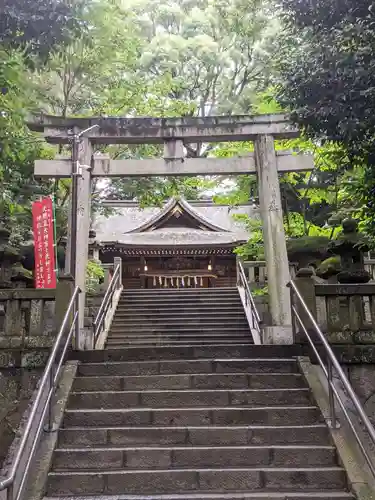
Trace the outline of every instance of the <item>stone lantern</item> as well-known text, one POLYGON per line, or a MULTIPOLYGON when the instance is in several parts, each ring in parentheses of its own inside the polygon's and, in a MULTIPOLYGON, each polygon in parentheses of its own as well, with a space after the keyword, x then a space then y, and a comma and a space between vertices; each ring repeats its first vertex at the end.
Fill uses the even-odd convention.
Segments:
POLYGON ((340 256, 341 262, 341 269, 337 276, 338 283, 348 284, 353 283, 357 284, 362 283, 367 283, 371 278, 370 274, 364 269, 364 252, 368 252, 368 247, 364 240, 363 236, 358 230, 358 224, 356 220, 352 219, 347 219, 342 222, 343 232, 339 235, 337 239, 332 241, 329 246, 329 251, 334 254, 340 256))
MULTIPOLYGON (((352 219, 347 219, 342 222, 343 231, 335 240, 331 242, 329 249, 333 254, 340 256, 340 271, 337 275, 337 279, 340 284, 364 284, 370 281, 371 277, 364 267, 364 252, 368 251, 368 246, 365 241, 363 236, 358 230, 358 222, 352 219)), ((363 296, 359 295, 352 295, 354 296, 338 297, 335 303, 335 315, 332 310, 327 310, 329 317, 336 317, 338 325, 342 336, 345 331, 353 342, 358 342, 358 336, 363 329, 368 329, 365 310, 365 301, 363 296)))
POLYGON ((28 288, 33 286, 34 280, 33 273, 24 268, 19 259, 12 267, 12 272, 11 276, 12 286, 15 288, 28 288))
POLYGON ((9 243, 10 236, 11 232, 4 227, 0 227, 0 288, 12 288, 12 268, 14 264, 20 260, 20 255, 16 248, 12 247, 9 243))
POLYGON ((90 229, 89 234, 89 259, 91 259, 97 262, 100 262, 99 256, 99 252, 101 247, 100 243, 96 240, 96 231, 92 229, 90 229))

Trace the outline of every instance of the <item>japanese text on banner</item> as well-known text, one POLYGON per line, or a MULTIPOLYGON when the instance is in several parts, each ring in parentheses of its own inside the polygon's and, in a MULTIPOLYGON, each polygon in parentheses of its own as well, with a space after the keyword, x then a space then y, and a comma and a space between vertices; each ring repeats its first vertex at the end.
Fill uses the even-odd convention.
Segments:
POLYGON ((53 212, 52 199, 48 197, 33 203, 32 208, 34 241, 35 263, 35 288, 56 288, 56 282, 55 258, 54 243, 53 212))

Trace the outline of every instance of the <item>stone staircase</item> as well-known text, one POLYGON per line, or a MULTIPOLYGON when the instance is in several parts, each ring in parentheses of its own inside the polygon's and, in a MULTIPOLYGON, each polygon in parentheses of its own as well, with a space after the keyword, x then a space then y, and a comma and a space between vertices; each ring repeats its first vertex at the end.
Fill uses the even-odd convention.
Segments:
POLYGON ((241 343, 253 343, 240 297, 237 288, 211 288, 209 289, 168 289, 146 290, 124 290, 120 299, 118 306, 107 340, 107 348, 122 348, 132 345, 202 345, 216 343, 226 344, 241 343))
POLYGON ((294 357, 295 346, 218 345, 214 340, 211 345, 140 347, 138 342, 128 348, 78 353, 80 364, 68 402, 48 478, 46 499, 83 500, 250 500, 272 499, 319 500, 348 500, 353 498, 348 489, 346 473, 340 465, 326 425, 294 357))

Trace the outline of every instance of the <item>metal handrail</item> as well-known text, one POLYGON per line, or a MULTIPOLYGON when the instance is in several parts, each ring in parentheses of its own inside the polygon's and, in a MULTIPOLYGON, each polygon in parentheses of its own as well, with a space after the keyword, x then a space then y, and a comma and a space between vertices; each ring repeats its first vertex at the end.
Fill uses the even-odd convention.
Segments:
POLYGON ((244 289, 245 295, 245 307, 247 307, 250 313, 251 323, 250 327, 257 332, 259 336, 259 340, 261 341, 261 329, 262 321, 258 311, 252 294, 246 276, 242 262, 239 261, 237 262, 239 285, 244 289))
POLYGON ((342 411, 374 478, 375 478, 375 465, 369 455, 356 429, 341 397, 333 382, 333 368, 334 368, 345 390, 356 410, 365 428, 373 443, 375 444, 375 429, 365 412, 363 407, 356 395, 353 388, 341 367, 334 353, 299 291, 295 283, 292 280, 289 284, 291 295, 292 321, 294 333, 295 335, 296 327, 295 319, 297 320, 308 340, 328 382, 329 406, 330 418, 329 425, 333 428, 338 428, 339 424, 337 418, 335 406, 335 397, 342 411), (304 313, 308 318, 316 334, 324 349, 326 356, 327 366, 325 365, 311 336, 294 304, 294 297, 296 297, 304 313))
POLYGON ((37 393, 29 414, 26 425, 24 430, 9 472, 7 477, 0 482, 0 498, 6 500, 20 500, 35 452, 40 441, 41 434, 47 417, 45 429, 47 432, 53 430, 52 398, 54 394, 58 384, 66 354, 69 347, 74 333, 78 336, 78 313, 80 289, 76 287, 71 298, 41 379, 39 384, 37 393), (6 497, 1 493, 5 491, 6 497), (67 336, 66 331, 69 327, 67 336))
POLYGON ((94 345, 102 331, 103 325, 108 312, 110 306, 113 306, 113 300, 115 292, 118 290, 121 284, 121 278, 120 271, 121 267, 119 264, 115 267, 113 275, 105 294, 102 302, 93 323, 94 331, 94 345))

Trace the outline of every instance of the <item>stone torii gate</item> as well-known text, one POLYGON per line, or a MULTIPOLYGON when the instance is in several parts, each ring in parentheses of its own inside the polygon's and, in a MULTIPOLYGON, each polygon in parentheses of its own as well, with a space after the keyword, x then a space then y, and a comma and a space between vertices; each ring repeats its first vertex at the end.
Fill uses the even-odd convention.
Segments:
MULTIPOLYGON (((186 117, 182 118, 63 118, 43 115, 34 119, 29 125, 32 129, 43 133, 46 140, 54 144, 66 144, 85 130, 80 139, 78 162, 82 167, 78 175, 77 238, 69 245, 76 245, 75 283, 85 291, 85 277, 87 261, 91 203, 90 196, 92 178, 101 177, 225 175, 258 174, 259 194, 269 288, 269 302, 272 325, 266 332, 264 343, 292 343, 290 300, 286 285, 290 278, 289 273, 278 172, 308 171, 313 169, 313 156, 285 151, 275 151, 274 140, 298 137, 299 131, 291 125, 287 117, 282 114, 257 116, 229 116, 201 118, 186 117), (191 143, 212 143, 250 140, 254 142, 254 152, 242 157, 224 158, 184 158, 184 145, 191 143), (101 156, 93 155, 93 147, 97 144, 164 144, 164 159, 116 160, 101 156)), ((72 159, 40 160, 35 162, 35 177, 68 178, 72 176, 72 159)), ((91 341, 84 338, 84 313, 85 293, 82 293, 79 320, 81 335, 77 345, 81 350, 92 345, 91 341)))

